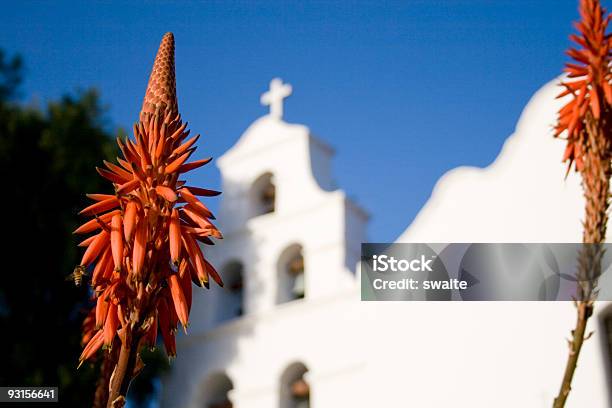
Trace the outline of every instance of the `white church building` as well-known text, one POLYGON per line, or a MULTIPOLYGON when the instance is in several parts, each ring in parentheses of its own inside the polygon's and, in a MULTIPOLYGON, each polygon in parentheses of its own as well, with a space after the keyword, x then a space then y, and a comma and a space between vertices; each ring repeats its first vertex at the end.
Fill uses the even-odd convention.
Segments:
MULTIPOLYGON (((217 162, 221 172, 223 196, 218 216, 225 239, 207 253, 224 278, 225 288, 212 287, 210 291, 195 291, 189 334, 179 337, 177 357, 163 383, 161 406, 171 408, 233 408, 456 407, 483 408, 550 407, 558 389, 568 351, 566 341, 576 316, 571 302, 360 302, 359 265, 361 243, 367 241, 368 214, 335 185, 331 169, 333 149, 304 126, 283 122, 283 99, 291 94, 291 87, 275 78, 261 102, 270 106, 270 114, 256 120, 217 162)), ((432 196, 397 242, 580 242, 583 208, 579 176, 573 173, 564 181, 565 166, 560 163, 564 144, 549 134, 561 101, 555 100, 557 79, 537 92, 524 110, 513 135, 509 137, 495 162, 485 169, 462 167, 445 174, 434 188, 432 196)), ((599 302, 590 324, 595 334, 584 346, 567 407, 603 408, 612 406, 612 304, 599 302)))

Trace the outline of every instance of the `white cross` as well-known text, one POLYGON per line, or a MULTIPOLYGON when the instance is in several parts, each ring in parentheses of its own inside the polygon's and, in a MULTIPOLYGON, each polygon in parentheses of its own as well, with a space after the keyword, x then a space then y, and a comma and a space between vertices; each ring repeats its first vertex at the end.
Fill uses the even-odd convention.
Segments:
POLYGON ((262 105, 270 105, 270 116, 271 116, 277 119, 282 119, 283 113, 283 100, 292 94, 292 86, 289 84, 284 84, 280 78, 273 78, 270 83, 270 90, 261 95, 260 101, 262 105))

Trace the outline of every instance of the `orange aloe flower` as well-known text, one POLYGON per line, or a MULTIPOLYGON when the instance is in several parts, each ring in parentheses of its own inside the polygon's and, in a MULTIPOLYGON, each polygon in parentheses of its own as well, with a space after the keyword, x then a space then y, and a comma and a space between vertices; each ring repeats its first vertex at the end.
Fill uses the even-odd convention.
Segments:
POLYGON ((571 385, 583 343, 589 336, 586 331, 588 319, 592 316, 597 292, 597 284, 601 269, 601 261, 604 250, 601 244, 605 241, 608 221, 610 181, 612 174, 612 107, 611 37, 606 33, 611 17, 597 0, 581 0, 579 9, 582 20, 574 25, 579 33, 569 36, 578 48, 571 48, 566 52, 574 61, 565 65, 567 79, 560 84, 566 89, 557 97, 571 96, 570 100, 559 110, 554 137, 565 135, 568 140, 563 160, 569 162, 567 172, 574 165, 581 175, 585 204, 585 215, 583 221, 583 241, 586 245, 580 251, 576 275, 578 282, 576 298, 577 320, 569 342, 569 352, 561 386, 554 402, 554 408, 564 408, 571 389, 571 385))
POLYGON ((92 310, 84 327, 86 344, 80 357, 80 363, 90 358, 103 346, 111 347, 117 334, 123 346, 130 342, 136 350, 145 345, 154 346, 159 331, 169 357, 176 355, 175 334, 179 322, 184 328, 188 327, 192 296, 192 284, 208 287, 210 278, 222 286, 222 281, 215 269, 206 259, 199 244, 214 244, 210 237, 223 238, 211 220, 215 217, 198 197, 217 196, 220 192, 185 185, 184 174, 207 164, 211 159, 188 161, 194 151, 199 135, 189 138, 189 133, 178 112, 174 68, 174 37, 168 32, 163 38, 154 63, 139 120, 133 127, 133 140, 116 139, 122 154, 115 163, 104 162, 105 167, 96 169, 99 174, 114 185, 115 195, 95 194, 86 195, 94 202, 79 213, 91 218, 73 232, 77 234, 92 234, 78 245, 86 248, 79 266, 78 271, 91 270, 91 279, 96 305, 92 310))
POLYGON ((610 35, 606 33, 611 17, 597 0, 581 0, 579 9, 582 20, 574 25, 580 34, 571 34, 570 38, 578 47, 572 47, 566 52, 574 61, 566 64, 565 71, 568 79, 562 82, 564 89, 557 98, 572 94, 572 99, 559 110, 557 123, 554 129, 555 138, 566 132, 567 145, 562 161, 569 161, 568 172, 574 162, 578 171, 583 170, 586 139, 587 135, 584 131, 586 116, 591 114, 595 120, 600 120, 605 103, 612 106, 612 87, 609 83, 612 79, 611 65, 611 40, 610 35))

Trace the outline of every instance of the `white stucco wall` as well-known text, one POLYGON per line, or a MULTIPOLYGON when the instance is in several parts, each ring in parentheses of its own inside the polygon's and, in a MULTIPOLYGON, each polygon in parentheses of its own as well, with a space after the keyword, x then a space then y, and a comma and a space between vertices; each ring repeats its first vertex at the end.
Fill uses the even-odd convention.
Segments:
MULTIPOLYGON (((404 242, 582 242, 581 222, 584 204, 579 175, 573 172, 564 180, 566 168, 561 162, 565 143, 552 137, 551 129, 557 111, 564 101, 554 100, 559 91, 557 79, 542 87, 533 97, 521 115, 514 134, 509 137, 495 162, 485 169, 462 167, 449 172, 438 181, 429 200, 411 225, 397 241, 404 242)), ((452 341, 455 348, 467 352, 468 358, 453 356, 445 366, 463 380, 447 378, 444 382, 462 391, 461 406, 503 406, 549 407, 559 386, 567 352, 566 340, 574 322, 575 312, 570 302, 546 303, 490 302, 473 304, 459 303, 435 305, 427 304, 408 305, 405 312, 416 316, 429 318, 411 326, 427 333, 430 348, 444 347, 430 328, 450 321, 454 326, 452 341), (460 368, 467 365, 472 368, 462 375, 460 368), (435 319, 436 307, 441 314, 435 319)), ((610 405, 603 336, 595 336, 584 346, 568 407, 606 407, 610 405)), ((591 320, 590 329, 602 331, 597 322, 607 305, 599 302, 596 317, 591 320)), ((441 403, 451 404, 451 398, 439 397, 441 403)), ((426 367, 426 360, 416 364, 426 367)), ((609 285, 611 281, 605 280, 601 285, 609 285)))

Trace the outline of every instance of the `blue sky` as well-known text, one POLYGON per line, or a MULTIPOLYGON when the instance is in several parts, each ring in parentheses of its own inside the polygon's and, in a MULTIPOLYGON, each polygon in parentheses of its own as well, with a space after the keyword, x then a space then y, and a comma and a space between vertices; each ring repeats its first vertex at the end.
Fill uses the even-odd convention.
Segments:
MULTIPOLYGON (((232 145, 251 122, 268 111, 259 104, 259 97, 275 75, 292 84, 295 92, 285 105, 285 120, 305 124, 337 150, 334 169, 338 185, 372 214, 369 238, 373 241, 391 241, 407 227, 428 198, 435 183, 443 173, 460 165, 487 166, 497 155, 505 139, 511 134, 522 109, 536 90, 561 72, 572 23, 577 17, 577 0, 422 1, 396 2, 131 2, 16 2, 4 5, 0 20, 0 48, 23 55, 27 68, 22 100, 54 98, 79 88, 97 87, 109 109, 110 126, 130 128, 137 117, 155 52, 164 32, 176 33, 178 90, 180 110, 194 132, 203 134, 198 155, 218 157, 232 145)), ((197 174, 199 185, 219 186, 219 172, 210 165, 197 174)))

